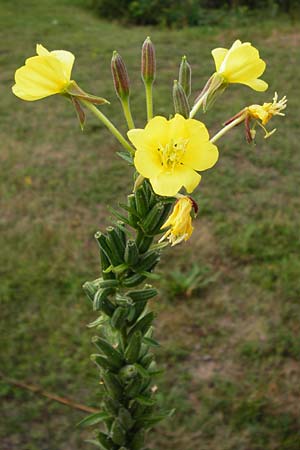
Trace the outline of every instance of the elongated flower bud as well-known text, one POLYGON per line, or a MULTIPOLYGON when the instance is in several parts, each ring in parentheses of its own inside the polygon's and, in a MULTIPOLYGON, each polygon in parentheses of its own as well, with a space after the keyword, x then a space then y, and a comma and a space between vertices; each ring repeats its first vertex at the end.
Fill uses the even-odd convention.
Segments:
POLYGON ((179 84, 177 80, 174 80, 173 91, 173 98, 175 113, 181 114, 186 120, 189 116, 190 109, 186 95, 184 90, 180 83, 179 84))
POLYGON ((128 73, 124 62, 121 56, 114 50, 111 62, 111 68, 113 79, 115 89, 117 96, 121 99, 127 98, 129 95, 129 87, 130 85, 128 73))
POLYGON ((179 82, 181 86, 182 86, 187 97, 187 98, 190 96, 191 92, 191 67, 189 63, 187 61, 186 56, 183 56, 182 59, 179 70, 179 82))
POLYGON ((143 44, 142 48, 141 69, 141 75, 144 82, 145 83, 153 83, 153 82, 155 78, 156 68, 155 49, 150 39, 150 37, 147 37, 143 44))

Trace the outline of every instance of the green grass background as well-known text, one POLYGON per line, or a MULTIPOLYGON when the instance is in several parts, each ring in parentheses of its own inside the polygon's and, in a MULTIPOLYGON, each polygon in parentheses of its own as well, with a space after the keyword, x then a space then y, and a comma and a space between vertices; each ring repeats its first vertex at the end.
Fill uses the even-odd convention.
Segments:
MULTIPOLYGON (((290 99, 286 118, 274 119, 271 125, 279 128, 268 142, 259 134, 256 147, 246 145, 241 127, 219 142, 220 160, 214 169, 206 173, 196 194, 200 209, 193 236, 189 242, 166 252, 160 266, 162 281, 156 283, 162 294, 151 303, 157 313, 156 334, 162 344, 157 357, 166 374, 159 380, 159 395, 169 406, 178 409, 175 416, 150 433, 149 444, 155 450, 300 450, 300 350, 299 321, 300 273, 299 196, 300 168, 299 145, 299 60, 300 26, 284 18, 236 23, 232 25, 176 30, 123 27, 103 22, 78 2, 51 0, 1 0, 0 21, 0 193, 1 211, 0 222, 1 372, 10 377, 40 386, 47 390, 93 407, 99 406, 97 370, 89 360, 92 332, 85 325, 96 318, 81 289, 83 281, 98 277, 99 263, 93 233, 110 222, 107 206, 122 201, 131 188, 131 171, 114 153, 120 147, 103 126, 89 115, 84 133, 80 131, 70 104, 58 96, 38 102, 22 102, 11 94, 14 70, 33 54, 38 41, 50 49, 68 49, 76 55, 73 77, 86 91, 111 99, 111 105, 102 108, 124 132, 125 126, 110 78, 111 50, 118 49, 126 61, 132 84, 132 108, 138 127, 145 124, 144 95, 139 72, 141 42, 149 33, 156 46, 158 71, 155 89, 155 114, 171 114, 171 88, 182 55, 186 54, 193 68, 193 88, 196 95, 214 69, 210 50, 218 46, 228 46, 237 38, 253 41, 268 64, 264 77, 271 84, 268 93, 260 94, 240 85, 230 88, 210 113, 202 117, 213 134, 223 122, 248 104, 271 100, 274 90, 290 99), (208 269, 199 287, 191 296, 186 296, 184 286, 176 281, 176 271, 188 275, 193 265, 208 269), (213 277, 208 285, 205 277, 213 277)), ((85 414, 8 384, 2 380, 0 386, 1 405, 0 446, 1 450, 78 450, 90 447, 83 441, 91 434, 74 426, 85 414)))

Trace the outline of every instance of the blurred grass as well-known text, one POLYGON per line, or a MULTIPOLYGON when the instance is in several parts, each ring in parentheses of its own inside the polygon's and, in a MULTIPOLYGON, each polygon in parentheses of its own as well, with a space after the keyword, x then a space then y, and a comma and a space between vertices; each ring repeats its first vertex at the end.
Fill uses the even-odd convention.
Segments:
MULTIPOLYGON (((134 92, 132 106, 137 125, 143 126, 145 119, 144 100, 139 71, 139 53, 141 42, 149 33, 157 46, 158 72, 155 93, 155 113, 170 114, 171 88, 181 56, 186 53, 193 68, 195 94, 214 68, 209 51, 216 46, 228 46, 236 38, 253 41, 269 65, 265 77, 270 83, 268 94, 259 94, 235 85, 205 118, 212 132, 245 105, 271 98, 275 89, 290 99, 287 118, 272 121, 279 131, 267 143, 260 136, 256 147, 246 146, 241 131, 237 129, 220 143, 221 156, 217 167, 205 175, 197 195, 200 211, 193 237, 187 244, 167 252, 161 264, 161 272, 170 282, 161 284, 162 294, 153 304, 158 314, 157 334, 163 345, 158 356, 167 373, 160 381, 160 394, 178 413, 149 436, 153 448, 197 450, 300 450, 299 376, 300 372, 299 316, 300 276, 299 200, 300 162, 298 151, 300 110, 298 96, 300 27, 284 19, 277 21, 262 19, 260 23, 250 22, 238 28, 224 30, 217 26, 172 31, 147 28, 125 28, 101 21, 77 2, 51 0, 1 1, 0 42, 1 127, 0 176, 1 357, 1 370, 11 377, 40 385, 45 389, 97 408, 97 371, 89 361, 91 331, 85 325, 95 318, 81 290, 81 283, 98 275, 98 257, 92 234, 110 221, 107 206, 122 200, 131 187, 131 174, 126 165, 115 156, 116 142, 92 116, 83 134, 79 129, 72 108, 62 99, 56 97, 33 103, 20 102, 10 92, 14 70, 23 64, 25 57, 33 55, 36 41, 50 48, 64 48, 76 53, 74 77, 83 88, 112 100, 105 110, 116 124, 125 130, 118 103, 114 96, 109 67, 112 49, 118 49, 127 62, 134 92), (218 273, 214 281, 186 298, 179 294, 171 275, 179 270, 188 273, 194 264, 210 268, 209 276, 218 273)), ((74 428, 83 414, 1 382, 1 450, 69 450, 89 448, 82 440, 90 433, 74 428)))

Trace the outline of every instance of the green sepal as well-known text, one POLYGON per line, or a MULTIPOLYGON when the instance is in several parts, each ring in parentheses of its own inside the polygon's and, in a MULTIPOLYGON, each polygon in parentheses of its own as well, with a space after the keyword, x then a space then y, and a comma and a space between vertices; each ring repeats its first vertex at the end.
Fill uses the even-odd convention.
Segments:
POLYGON ((104 382, 105 387, 107 391, 112 398, 116 400, 120 400, 123 396, 123 389, 119 381, 118 380, 117 376, 108 371, 105 372, 101 374, 104 382))
POLYGON ((141 376, 137 375, 135 378, 130 381, 126 387, 126 390, 125 395, 129 398, 134 398, 138 395, 139 395, 143 387, 143 380, 141 376))
POLYGON ((129 336, 130 339, 137 331, 140 331, 144 336, 150 327, 155 317, 155 315, 153 312, 149 312, 138 321, 133 327, 130 331, 129 336))
POLYGON ((109 103, 110 102, 101 97, 95 96, 86 92, 82 90, 74 80, 72 80, 69 84, 66 89, 66 91, 70 96, 81 99, 96 105, 100 105, 109 103))
POLYGON ((118 414, 118 418, 120 422, 124 429, 129 430, 133 427, 134 423, 134 421, 129 411, 125 407, 121 407, 119 410, 118 414))
POLYGON ((104 401, 104 407, 106 411, 107 411, 109 415, 116 416, 118 413, 119 409, 121 406, 120 402, 109 397, 107 397, 104 401))
POLYGON ((127 383, 136 378, 137 374, 137 371, 134 365, 126 365, 122 367, 119 372, 120 380, 121 378, 122 382, 127 383))
POLYGON ((137 331, 130 337, 129 342, 125 351, 125 358, 127 362, 132 364, 136 362, 138 360, 141 348, 142 340, 142 335, 141 331, 137 331))
POLYGON ((109 359, 102 355, 96 354, 92 354, 90 357, 91 360, 98 366, 102 369, 105 370, 117 370, 118 368, 112 363, 111 363, 109 359))
POLYGON ((141 429, 140 430, 136 432, 131 441, 129 445, 129 448, 132 450, 141 450, 144 448, 145 440, 145 431, 141 429))
POLYGON ((183 88, 180 83, 179 84, 177 80, 174 81, 173 90, 173 100, 175 113, 182 115, 186 120, 189 116, 190 108, 187 97, 183 88))
POLYGON ((110 436, 113 442, 118 445, 124 445, 126 442, 126 432, 120 423, 118 419, 115 419, 115 420, 112 425, 110 432, 110 436))
POLYGON ((98 336, 93 336, 92 341, 101 352, 108 358, 111 363, 115 368, 120 369, 124 363, 123 357, 122 356, 109 342, 102 338, 98 336))
POLYGON ((90 415, 81 420, 76 426, 93 426, 97 424, 110 418, 111 418, 111 416, 105 412, 99 412, 90 415))
POLYGON ((125 252, 124 255, 124 259, 126 263, 130 266, 131 266, 135 265, 138 261, 139 255, 139 251, 135 241, 133 240, 128 240, 126 244, 125 252))
POLYGON ((99 432, 97 437, 99 441, 102 446, 103 450, 115 450, 115 446, 110 437, 106 434, 102 432, 99 432))
POLYGON ((151 299, 152 298, 158 294, 158 293, 157 289, 153 288, 145 288, 145 289, 130 291, 127 294, 127 296, 131 298, 134 302, 138 302, 151 299))
POLYGON ((189 63, 187 61, 186 56, 183 56, 182 59, 179 70, 179 82, 183 88, 187 98, 191 95, 191 67, 189 63))
POLYGON ((126 324, 126 320, 128 315, 128 309, 124 307, 120 306, 114 311, 113 317, 112 315, 111 319, 111 323, 112 327, 116 329, 120 329, 126 324))

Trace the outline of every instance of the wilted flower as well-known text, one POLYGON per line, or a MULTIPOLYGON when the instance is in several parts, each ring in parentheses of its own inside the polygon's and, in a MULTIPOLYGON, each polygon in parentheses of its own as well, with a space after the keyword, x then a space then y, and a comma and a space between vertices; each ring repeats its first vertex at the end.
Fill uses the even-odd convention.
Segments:
POLYGON ((143 177, 148 178, 154 190, 158 195, 167 196, 175 196, 184 185, 188 193, 191 193, 199 183, 201 178, 197 171, 202 171, 210 168, 215 164, 218 159, 218 148, 210 142, 208 132, 204 124, 199 121, 192 119, 186 119, 178 113, 175 117, 170 120, 160 116, 157 116, 150 120, 144 129, 133 129, 128 132, 128 137, 137 149, 135 153, 134 162, 136 169, 143 177))
POLYGON ((193 231, 192 220, 191 214, 192 210, 195 206, 193 200, 186 196, 179 198, 175 204, 174 208, 171 214, 167 220, 160 229, 170 228, 168 230, 160 240, 160 242, 167 238, 171 244, 173 246, 189 239, 193 231))

